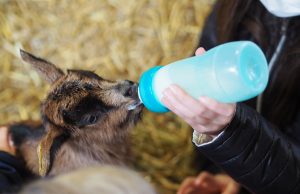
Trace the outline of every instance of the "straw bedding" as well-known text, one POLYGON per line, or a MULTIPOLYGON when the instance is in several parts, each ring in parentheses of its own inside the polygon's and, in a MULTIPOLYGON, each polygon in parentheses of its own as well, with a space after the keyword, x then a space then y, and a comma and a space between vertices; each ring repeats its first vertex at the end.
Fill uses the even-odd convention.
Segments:
MULTIPOLYGON (((91 70, 108 79, 130 79, 137 82, 142 72, 155 65, 164 65, 175 60, 190 56, 195 48, 204 20, 212 5, 213 0, 75 0, 0 0, 0 118, 0 124, 29 119, 39 120, 39 106, 49 87, 27 64, 21 62, 18 50, 22 48, 51 61, 63 69, 76 68, 91 70)), ((132 137, 135 159, 135 168, 156 187, 159 193, 174 193, 183 179, 196 173, 192 166, 193 156, 193 146, 191 142, 191 129, 181 120, 171 113, 160 115, 149 112, 145 109, 143 120, 132 132, 132 137)))

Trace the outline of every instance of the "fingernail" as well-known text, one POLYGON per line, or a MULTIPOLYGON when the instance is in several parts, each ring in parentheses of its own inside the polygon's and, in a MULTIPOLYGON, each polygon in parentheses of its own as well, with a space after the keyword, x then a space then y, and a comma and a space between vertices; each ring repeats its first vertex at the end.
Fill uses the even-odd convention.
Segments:
POLYGON ((173 85, 169 86, 165 91, 165 93, 168 97, 169 96, 176 94, 176 85, 175 87, 173 85))
POLYGON ((169 87, 162 92, 163 96, 168 96, 172 94, 171 88, 169 87))
POLYGON ((173 84, 174 85, 170 85, 170 87, 169 87, 172 93, 175 94, 179 92, 180 92, 180 88, 178 86, 173 84))

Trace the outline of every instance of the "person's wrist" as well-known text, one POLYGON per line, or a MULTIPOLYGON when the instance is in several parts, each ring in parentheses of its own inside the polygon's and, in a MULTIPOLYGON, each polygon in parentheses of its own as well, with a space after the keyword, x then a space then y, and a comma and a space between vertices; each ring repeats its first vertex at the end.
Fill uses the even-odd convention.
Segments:
POLYGON ((220 134, 225 130, 227 126, 226 124, 226 127, 220 127, 220 129, 212 131, 209 129, 207 129, 203 130, 203 128, 197 129, 199 128, 193 128, 193 130, 194 130, 196 134, 206 135, 207 137, 214 138, 218 136, 220 134))
POLYGON ((198 146, 202 144, 207 143, 213 140, 214 138, 210 135, 206 135, 208 134, 201 133, 196 130, 193 131, 192 141, 194 144, 198 146))
POLYGON ((236 108, 237 108, 236 104, 234 104, 234 108, 230 118, 228 122, 227 122, 219 129, 213 131, 209 130, 206 132, 207 131, 202 129, 204 128, 199 129, 195 128, 192 129, 194 129, 193 136, 192 140, 195 145, 199 146, 202 144, 208 143, 211 142, 219 136, 228 128, 232 121, 235 116, 236 112, 236 108))

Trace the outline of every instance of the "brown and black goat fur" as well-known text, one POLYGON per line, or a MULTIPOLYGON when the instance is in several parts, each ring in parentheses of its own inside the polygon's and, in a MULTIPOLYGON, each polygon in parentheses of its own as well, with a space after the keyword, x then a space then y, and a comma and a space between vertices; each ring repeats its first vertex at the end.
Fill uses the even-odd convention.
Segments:
POLYGON ((34 173, 43 176, 60 174, 80 167, 91 166, 97 164, 107 164, 126 165, 130 159, 129 129, 133 127, 140 117, 142 107, 139 103, 137 92, 137 84, 128 80, 114 81, 107 80, 90 71, 78 70, 69 70, 65 73, 53 64, 45 60, 21 50, 21 56, 24 61, 31 64, 36 71, 48 82, 52 85, 46 99, 42 102, 41 109, 42 125, 35 125, 28 123, 20 123, 9 126, 12 138, 17 148, 18 156, 23 159, 28 169, 34 173))

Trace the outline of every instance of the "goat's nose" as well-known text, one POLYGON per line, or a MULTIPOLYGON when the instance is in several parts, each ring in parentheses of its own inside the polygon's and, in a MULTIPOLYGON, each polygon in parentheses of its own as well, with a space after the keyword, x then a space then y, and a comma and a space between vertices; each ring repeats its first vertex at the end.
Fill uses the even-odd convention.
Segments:
POLYGON ((125 97, 129 97, 134 98, 138 96, 138 84, 128 80, 125 80, 125 86, 124 84, 125 89, 124 94, 125 97))
POLYGON ((134 82, 129 80, 125 80, 126 83, 130 85, 134 85, 135 83, 134 82))

